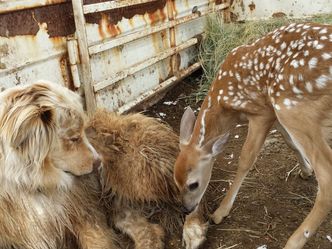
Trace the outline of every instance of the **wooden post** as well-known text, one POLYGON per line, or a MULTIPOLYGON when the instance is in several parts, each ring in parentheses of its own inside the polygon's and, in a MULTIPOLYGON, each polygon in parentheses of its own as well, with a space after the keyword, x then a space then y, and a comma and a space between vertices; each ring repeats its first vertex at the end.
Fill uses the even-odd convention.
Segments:
POLYGON ((83 0, 73 0, 72 2, 75 22, 76 28, 76 34, 78 42, 81 57, 82 73, 82 79, 81 81, 84 89, 86 106, 87 111, 88 115, 92 115, 96 108, 96 101, 93 89, 93 83, 90 64, 90 57, 88 49, 88 44, 85 26, 86 23, 83 11, 83 0))
MULTIPOLYGON (((167 0, 167 9, 168 21, 170 22, 174 21, 174 5, 173 0, 167 0)), ((172 48, 176 47, 176 41, 175 26, 171 26, 169 30, 170 42, 170 48, 172 48)), ((171 73, 174 75, 178 69, 179 65, 178 64, 177 58, 178 54, 177 53, 171 56, 171 73)))

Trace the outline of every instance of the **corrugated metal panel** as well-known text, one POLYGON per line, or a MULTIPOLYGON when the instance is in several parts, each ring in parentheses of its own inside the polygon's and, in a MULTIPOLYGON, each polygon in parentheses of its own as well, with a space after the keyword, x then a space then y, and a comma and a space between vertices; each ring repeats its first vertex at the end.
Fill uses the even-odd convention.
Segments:
POLYGON ((20 84, 28 84, 40 79, 45 79, 53 81, 66 86, 71 87, 71 76, 68 64, 66 40, 67 35, 73 34, 75 30, 74 22, 71 7, 71 3, 59 0, 47 1, 10 1, 5 0, 0 2, 0 85, 2 89, 14 86, 20 84), (44 5, 42 8, 33 8, 44 5))
MULTIPOLYGON (((162 90, 161 86, 165 86, 165 81, 172 85, 178 76, 196 69, 200 66, 195 63, 198 39, 194 37, 203 32, 205 15, 212 11, 211 1, 196 0, 188 1, 179 0, 175 1, 145 1, 146 3, 133 6, 137 13, 131 9, 127 9, 122 17, 114 16, 114 9, 99 14, 100 19, 86 15, 86 20, 94 23, 86 24, 86 29, 88 48, 90 55, 91 74, 96 98, 97 106, 102 106, 112 110, 124 111, 137 104, 139 99, 143 100, 142 96, 162 90)), ((88 5, 83 7, 83 10, 92 10, 93 8, 88 5)), ((226 4, 218 6, 224 9, 226 4)), ((99 9, 104 7, 99 4, 99 9)))

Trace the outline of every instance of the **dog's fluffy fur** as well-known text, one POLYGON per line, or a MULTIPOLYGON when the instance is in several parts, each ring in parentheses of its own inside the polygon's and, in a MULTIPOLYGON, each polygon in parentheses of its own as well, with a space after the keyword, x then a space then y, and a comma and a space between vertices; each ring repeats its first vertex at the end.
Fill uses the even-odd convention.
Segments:
MULTIPOLYGON (((86 132, 89 139, 103 159, 104 166, 101 171, 101 178, 103 201, 109 212, 109 216, 116 227, 130 236, 135 243, 135 249, 158 249, 163 248, 164 231, 173 232, 182 227, 184 218, 180 209, 179 193, 173 179, 173 167, 179 150, 178 143, 178 137, 171 128, 155 119, 139 114, 120 115, 102 110, 98 110, 87 126, 86 132), (152 224, 151 221, 159 224, 152 224)), ((196 216, 191 221, 186 223, 190 226, 202 227, 204 239, 206 230, 201 219, 196 216)))
POLYGON ((84 249, 95 248, 110 249, 114 248, 112 231, 107 227, 105 215, 98 206, 98 182, 94 175, 85 175, 91 172, 93 163, 97 161, 97 154, 86 138, 84 130, 84 116, 79 97, 65 88, 51 83, 42 82, 26 86, 12 88, 0 93, 0 238, 0 248, 44 249, 73 248, 78 247, 84 249))

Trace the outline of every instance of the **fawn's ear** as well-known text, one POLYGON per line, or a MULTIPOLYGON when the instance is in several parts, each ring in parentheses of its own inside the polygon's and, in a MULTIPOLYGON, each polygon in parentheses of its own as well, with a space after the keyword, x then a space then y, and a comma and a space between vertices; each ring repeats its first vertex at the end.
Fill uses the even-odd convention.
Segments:
POLYGON ((226 142, 227 142, 229 137, 229 133, 227 133, 216 137, 210 140, 204 145, 202 149, 206 152, 211 156, 214 157, 221 153, 224 150, 226 142))
POLYGON ((180 144, 187 144, 189 141, 192 133, 196 118, 194 113, 190 106, 188 106, 181 119, 180 130, 180 144))

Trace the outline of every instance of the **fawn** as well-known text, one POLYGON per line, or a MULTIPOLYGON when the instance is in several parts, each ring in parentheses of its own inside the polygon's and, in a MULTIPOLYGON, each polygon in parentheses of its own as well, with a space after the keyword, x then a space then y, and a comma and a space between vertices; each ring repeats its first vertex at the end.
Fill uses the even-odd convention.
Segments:
POLYGON ((238 169, 233 183, 219 207, 212 216, 212 220, 218 224, 229 214, 240 187, 245 177, 254 163, 271 127, 276 122, 289 144, 298 151, 304 163, 302 171, 306 175, 310 175, 314 170, 318 183, 318 191, 314 206, 309 214, 300 226, 288 240, 284 248, 289 249, 295 249, 302 248, 324 220, 332 207, 332 153, 327 141, 329 128, 332 124, 332 26, 312 23, 294 23, 282 27, 268 34, 250 45, 245 45, 234 49, 226 58, 221 67, 204 100, 196 121, 193 111, 188 107, 182 118, 180 128, 180 153, 175 164, 174 175, 175 181, 181 192, 184 207, 190 212, 194 210, 200 202, 210 180, 213 162, 218 154, 222 152, 230 130, 245 116, 248 121, 248 134, 241 152, 238 169))

